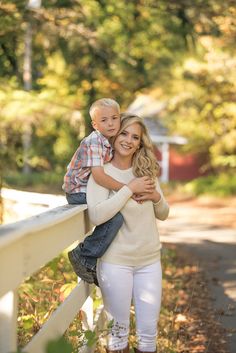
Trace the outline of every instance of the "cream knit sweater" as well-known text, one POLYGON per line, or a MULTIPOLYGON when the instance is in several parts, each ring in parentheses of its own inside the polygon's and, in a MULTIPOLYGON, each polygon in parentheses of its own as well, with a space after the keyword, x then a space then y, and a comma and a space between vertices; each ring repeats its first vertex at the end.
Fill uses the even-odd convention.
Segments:
MULTIPOLYGON (((138 203, 131 198, 132 194, 131 190, 126 186, 122 187, 118 192, 111 191, 97 184, 91 175, 88 182, 87 191, 87 199, 89 216, 93 224, 98 225, 103 223, 112 218, 120 210, 124 218, 124 222, 115 238, 101 259, 104 261, 111 263, 132 266, 142 266, 151 264, 157 261, 160 257, 160 252, 161 246, 158 232, 156 219, 164 220, 168 217, 169 207, 163 195, 157 179, 156 187, 161 196, 160 201, 155 204, 150 201, 146 201, 141 204, 138 203)), ((134 177, 131 168, 124 170, 119 169, 109 163, 104 166, 106 174, 123 183, 128 184, 134 177)))

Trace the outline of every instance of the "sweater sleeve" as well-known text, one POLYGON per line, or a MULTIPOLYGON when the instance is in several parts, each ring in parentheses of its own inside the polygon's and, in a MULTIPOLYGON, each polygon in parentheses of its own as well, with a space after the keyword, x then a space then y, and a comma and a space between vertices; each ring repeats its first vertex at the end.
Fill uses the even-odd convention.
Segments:
POLYGON ((156 181, 156 190, 160 193, 161 197, 159 201, 157 203, 153 203, 154 210, 156 218, 163 221, 168 217, 169 213, 169 206, 166 200, 165 199, 160 186, 158 179, 156 181))
POLYGON ((87 200, 89 216, 91 221, 94 225, 99 225, 111 219, 114 215, 120 211, 132 195, 132 191, 126 186, 123 186, 119 191, 109 198, 109 190, 97 184, 94 179, 92 175, 90 175, 87 187, 87 200))

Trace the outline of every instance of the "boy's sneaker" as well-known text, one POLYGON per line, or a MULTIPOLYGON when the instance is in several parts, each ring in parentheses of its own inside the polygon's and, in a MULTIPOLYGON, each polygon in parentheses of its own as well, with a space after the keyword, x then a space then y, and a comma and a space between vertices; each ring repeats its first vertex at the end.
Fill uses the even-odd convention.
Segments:
POLYGON ((76 256, 74 256, 74 254, 73 250, 69 252, 68 253, 68 257, 71 264, 75 273, 83 280, 89 283, 89 284, 93 284, 94 282, 94 277, 92 271, 86 268, 85 265, 82 264, 80 260, 80 257, 76 256))
POLYGON ((98 288, 99 286, 99 285, 97 277, 96 268, 95 270, 91 270, 93 277, 93 282, 98 288))

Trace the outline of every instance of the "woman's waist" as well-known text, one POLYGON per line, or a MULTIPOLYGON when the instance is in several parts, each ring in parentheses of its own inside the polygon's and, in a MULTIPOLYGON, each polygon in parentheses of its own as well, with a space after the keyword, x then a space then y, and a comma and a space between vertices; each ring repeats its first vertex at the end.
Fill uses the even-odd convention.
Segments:
POLYGON ((120 230, 106 252, 112 254, 119 256, 136 257, 137 253, 144 257, 149 256, 157 253, 161 249, 161 245, 159 237, 157 233, 151 234, 150 233, 146 234, 138 233, 140 234, 132 234, 125 232, 124 233, 120 230))
POLYGON ((134 266, 142 266, 149 265, 161 259, 161 246, 160 244, 160 248, 153 251, 149 253, 135 252, 130 253, 126 252, 112 251, 107 250, 107 252, 101 257, 100 261, 102 261, 121 265, 134 266))

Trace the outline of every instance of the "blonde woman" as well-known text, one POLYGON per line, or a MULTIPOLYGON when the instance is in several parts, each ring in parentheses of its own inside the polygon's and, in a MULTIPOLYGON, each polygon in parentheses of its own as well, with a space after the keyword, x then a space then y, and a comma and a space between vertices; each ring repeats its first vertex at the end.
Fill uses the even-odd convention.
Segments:
POLYGON ((125 353, 129 352, 128 341, 130 308, 132 299, 135 307, 136 321, 137 344, 136 352, 156 352, 157 325, 161 302, 161 287, 162 275, 160 259, 161 246, 158 233, 156 219, 165 220, 169 212, 169 207, 163 195, 157 178, 158 166, 152 150, 152 145, 146 128, 141 118, 134 115, 126 115, 122 117, 120 129, 114 143, 114 155, 112 160, 103 167, 108 175, 125 184, 118 192, 109 190, 97 184, 91 175, 88 183, 87 200, 90 218, 95 225, 103 223, 120 211, 125 219, 118 233, 106 252, 99 260, 97 268, 98 279, 103 298, 105 309, 109 318, 113 320, 113 326, 108 338, 107 352, 125 353), (135 198, 142 202, 134 201, 131 179, 145 175, 151 177, 156 182, 156 187, 152 193, 139 195, 135 198))

